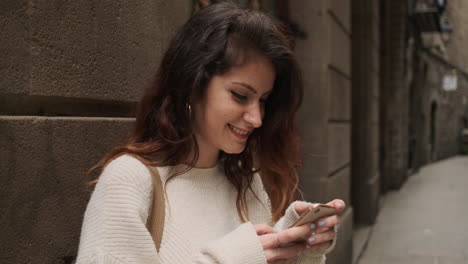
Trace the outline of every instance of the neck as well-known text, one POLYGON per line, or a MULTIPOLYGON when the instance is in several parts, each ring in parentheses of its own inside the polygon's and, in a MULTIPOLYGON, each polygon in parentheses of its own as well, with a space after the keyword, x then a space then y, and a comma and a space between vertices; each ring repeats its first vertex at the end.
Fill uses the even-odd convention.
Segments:
MULTIPOLYGON (((199 152, 198 158, 195 164, 195 168, 210 168, 215 167, 218 161, 220 150, 215 148, 210 147, 203 143, 202 141, 198 140, 198 144, 199 152)), ((188 161, 192 160, 195 154, 193 150, 190 155, 188 161)))
POLYGON ((215 166, 216 166, 218 160, 219 152, 219 151, 214 152, 216 153, 207 153, 200 150, 198 159, 195 164, 195 168, 211 168, 215 166))

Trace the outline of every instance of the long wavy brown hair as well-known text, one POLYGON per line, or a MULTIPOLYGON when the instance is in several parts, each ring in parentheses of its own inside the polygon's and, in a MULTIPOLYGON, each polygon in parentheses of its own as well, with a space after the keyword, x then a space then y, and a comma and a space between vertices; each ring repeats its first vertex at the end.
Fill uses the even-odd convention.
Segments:
POLYGON ((198 158, 199 152, 193 129, 193 119, 187 106, 203 97, 208 83, 213 76, 225 73, 235 66, 240 66, 256 56, 262 56, 268 59, 275 68, 276 74, 273 89, 265 105, 265 113, 262 127, 255 129, 249 137, 245 150, 238 154, 230 154, 220 151, 219 160, 223 167, 226 176, 238 191, 236 205, 239 216, 242 221, 249 219, 246 201, 246 191, 251 188, 254 173, 259 172, 271 202, 273 221, 277 221, 282 215, 291 202, 297 199, 299 178, 296 170, 301 164, 298 133, 295 122, 295 116, 302 102, 303 90, 299 67, 293 53, 293 38, 282 24, 262 13, 241 9, 232 4, 220 3, 203 9, 193 15, 174 37, 162 60, 152 85, 146 90, 138 107, 134 132, 125 145, 117 147, 107 154, 92 170, 99 167, 104 168, 110 161, 123 154, 135 156, 145 164, 151 166, 172 166, 184 163, 189 164, 189 168, 193 168, 198 158))

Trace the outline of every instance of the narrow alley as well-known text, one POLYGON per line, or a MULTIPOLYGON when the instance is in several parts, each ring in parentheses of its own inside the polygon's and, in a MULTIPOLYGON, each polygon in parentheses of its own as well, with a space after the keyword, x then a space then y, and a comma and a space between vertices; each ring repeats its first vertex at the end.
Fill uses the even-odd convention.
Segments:
POLYGON ((375 225, 372 229, 367 245, 358 262, 360 264, 386 264, 395 263, 402 264, 437 263, 464 264, 468 263, 468 195, 467 191, 468 183, 468 156, 458 156, 431 164, 424 167, 417 173, 409 177, 408 181, 398 192, 389 192, 385 197, 375 225))

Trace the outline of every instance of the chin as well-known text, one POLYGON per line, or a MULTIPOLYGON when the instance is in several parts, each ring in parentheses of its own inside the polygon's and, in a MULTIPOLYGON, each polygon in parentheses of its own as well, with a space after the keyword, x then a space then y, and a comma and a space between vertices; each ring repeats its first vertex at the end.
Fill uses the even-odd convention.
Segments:
POLYGON ((224 152, 228 154, 238 154, 242 153, 245 149, 246 146, 244 144, 243 146, 235 147, 226 148, 222 149, 223 151, 224 152))

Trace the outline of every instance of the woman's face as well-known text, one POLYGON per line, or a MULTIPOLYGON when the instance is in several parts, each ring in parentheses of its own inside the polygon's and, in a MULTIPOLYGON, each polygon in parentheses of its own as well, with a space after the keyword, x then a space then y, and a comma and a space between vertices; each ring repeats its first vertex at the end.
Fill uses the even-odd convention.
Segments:
POLYGON ((249 136, 255 128, 259 128, 262 124, 264 113, 265 102, 272 89, 275 78, 275 71, 272 64, 265 58, 259 57, 252 60, 244 65, 233 68, 225 74, 215 76, 209 81, 204 98, 192 106, 194 111, 195 117, 194 131, 200 150, 200 156, 205 152, 217 153, 221 150, 229 154, 240 153, 245 149, 247 140, 249 136))

